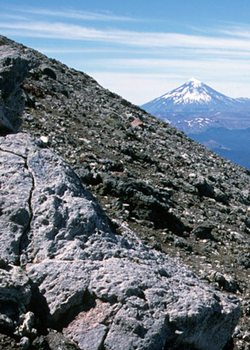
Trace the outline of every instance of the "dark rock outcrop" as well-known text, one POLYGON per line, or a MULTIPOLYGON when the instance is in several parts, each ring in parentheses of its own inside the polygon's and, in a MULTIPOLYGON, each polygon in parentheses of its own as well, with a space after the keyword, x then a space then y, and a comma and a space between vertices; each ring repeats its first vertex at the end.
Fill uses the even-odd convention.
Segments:
POLYGON ((0 54, 1 58, 0 65, 0 77, 1 75, 0 84, 0 134, 4 134, 13 131, 17 130, 21 123, 21 119, 20 117, 25 107, 25 98, 24 93, 20 86, 21 83, 24 79, 27 74, 29 67, 29 62, 26 58, 21 57, 13 50, 5 45, 0 45, 0 54))
POLYGON ((0 311, 1 331, 7 334, 14 334, 24 349, 39 344, 39 332, 52 328, 64 334, 61 338, 52 333, 43 340, 48 345, 55 342, 62 348, 78 348, 82 350, 107 349, 162 349, 188 346, 194 348, 208 350, 222 349, 229 339, 239 317, 239 306, 237 301, 211 289, 208 284, 202 283, 189 271, 175 260, 142 244, 136 236, 124 226, 122 234, 117 234, 110 228, 107 218, 91 195, 83 188, 78 177, 60 158, 47 149, 36 143, 26 134, 21 133, 0 138, 1 180, 1 189, 5 195, 1 198, 1 246, 0 291, 1 307, 0 311))

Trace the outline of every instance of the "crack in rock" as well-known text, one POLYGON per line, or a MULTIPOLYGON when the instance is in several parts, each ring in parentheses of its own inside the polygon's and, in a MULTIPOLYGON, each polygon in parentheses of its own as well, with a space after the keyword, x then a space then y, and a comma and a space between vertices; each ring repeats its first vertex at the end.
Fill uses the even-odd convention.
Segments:
POLYGON ((28 196, 27 200, 28 208, 28 217, 25 212, 21 212, 19 211, 15 216, 14 218, 12 215, 12 220, 15 220, 16 222, 21 221, 25 222, 23 226, 23 231, 21 235, 18 240, 19 240, 19 247, 18 251, 19 261, 16 265, 24 266, 26 263, 25 253, 30 241, 28 237, 31 227, 32 220, 33 218, 32 199, 33 193, 35 186, 35 180, 32 172, 28 165, 28 161, 27 157, 26 157, 21 154, 14 151, 9 150, 5 148, 0 148, 0 151, 14 156, 19 157, 24 161, 24 168, 28 171, 28 175, 30 175, 31 181, 31 187, 28 196), (24 216, 23 218, 21 217, 24 216))
POLYGON ((20 264, 21 266, 25 266, 27 262, 27 256, 26 251, 31 241, 30 237, 29 239, 29 234, 31 230, 31 228, 33 217, 32 199, 34 190, 35 190, 35 180, 32 172, 28 165, 28 160, 29 159, 25 158, 25 168, 28 170, 31 177, 32 183, 28 198, 29 216, 29 220, 28 220, 26 228, 23 233, 20 239, 19 248, 20 264))
POLYGON ((20 265, 21 242, 29 230, 30 217, 31 215, 29 201, 30 193, 32 190, 32 177, 25 165, 26 161, 25 157, 11 150, 4 149, 2 146, 0 152, 2 153, 0 165, 2 173, 1 180, 1 195, 0 202, 1 214, 0 218, 1 224, 0 234, 1 238, 0 254, 2 259, 8 264, 20 265))

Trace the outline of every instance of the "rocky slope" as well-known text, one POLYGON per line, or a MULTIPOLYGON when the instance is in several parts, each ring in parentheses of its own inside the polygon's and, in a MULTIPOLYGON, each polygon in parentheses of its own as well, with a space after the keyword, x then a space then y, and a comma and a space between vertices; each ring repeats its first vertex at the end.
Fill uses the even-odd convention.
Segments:
MULTIPOLYGON (((250 224, 249 219, 250 196, 249 191, 249 172, 222 159, 189 139, 165 123, 156 119, 112 93, 102 88, 90 77, 67 67, 34 51, 1 37, 0 42, 1 59, 0 63, 1 113, 2 134, 20 129, 42 138, 43 142, 60 154, 73 166, 80 178, 97 197, 111 219, 117 232, 123 232, 124 225, 136 231, 144 241, 157 249, 172 255, 181 257, 200 277, 226 293, 233 293, 242 301, 242 317, 234 336, 234 349, 247 349, 249 345, 249 317, 250 313, 249 290, 249 270, 250 266, 249 243, 250 224)), ((37 254, 46 259, 47 248, 37 254)), ((18 259, 18 253, 13 253, 13 259, 18 259)), ((23 242, 24 246, 29 246, 28 242, 23 242)))
MULTIPOLYGON (((112 350, 139 349, 174 349, 182 347, 212 350, 222 348, 229 340, 231 334, 238 321, 240 311, 237 299, 225 296, 213 290, 207 284, 199 282, 195 276, 176 261, 157 251, 146 247, 124 226, 123 231, 117 234, 109 225, 106 217, 94 199, 83 187, 74 172, 58 157, 49 150, 40 147, 26 134, 18 134, 0 138, 1 180, 1 266, 0 270, 1 310, 1 325, 6 334, 13 333, 25 350, 34 340, 34 348, 39 334, 46 334, 49 328, 60 332, 81 350, 107 349, 112 350)), ((42 341, 49 343, 49 338, 45 336, 42 341)))

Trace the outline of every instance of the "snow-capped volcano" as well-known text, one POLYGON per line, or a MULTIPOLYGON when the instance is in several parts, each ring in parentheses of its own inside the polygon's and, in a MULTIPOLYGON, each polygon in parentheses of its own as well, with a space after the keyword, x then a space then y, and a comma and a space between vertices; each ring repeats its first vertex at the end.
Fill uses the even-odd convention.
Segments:
POLYGON ((212 127, 223 127, 240 129, 250 127, 250 106, 249 99, 237 99, 229 97, 217 91, 200 81, 194 78, 192 78, 187 82, 173 90, 141 106, 148 112, 163 119, 164 119, 180 129, 189 132, 197 132, 201 131, 205 128, 212 127))
POLYGON ((148 107, 153 108, 153 107, 158 109, 159 107, 163 108, 167 110, 175 109, 181 106, 185 109, 188 104, 188 109, 193 108, 197 109, 198 106, 207 108, 210 107, 223 107, 223 110, 226 106, 230 106, 236 104, 240 104, 237 100, 226 96, 218 92, 207 85, 196 79, 193 78, 179 87, 147 103, 143 107, 148 111, 148 107))
POLYGON ((176 89, 162 96, 162 98, 167 99, 172 99, 174 104, 178 104, 185 103, 183 104, 192 103, 206 103, 210 102, 212 98, 209 93, 208 89, 207 89, 205 84, 204 84, 200 81, 192 77, 189 81, 176 89))
POLYGON ((249 157, 250 141, 249 135, 250 133, 250 98, 231 98, 213 89, 209 86, 196 79, 192 78, 187 82, 173 90, 143 105, 142 108, 148 112, 168 122, 177 128, 185 132, 192 138, 197 141, 202 143, 222 156, 232 160, 246 167, 250 167, 249 157))

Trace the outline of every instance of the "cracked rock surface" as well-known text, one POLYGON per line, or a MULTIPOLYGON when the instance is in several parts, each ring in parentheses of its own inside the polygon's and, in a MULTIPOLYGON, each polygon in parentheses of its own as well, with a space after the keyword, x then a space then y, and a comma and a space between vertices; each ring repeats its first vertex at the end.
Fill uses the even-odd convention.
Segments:
POLYGON ((48 349, 59 348, 64 349, 99 350, 97 349, 114 350, 136 349, 140 350, 183 349, 220 350, 227 344, 238 321, 240 311, 237 299, 214 290, 209 284, 202 282, 191 272, 178 261, 143 244, 124 223, 118 234, 110 225, 109 221, 98 204, 86 189, 82 187, 80 180, 66 163, 40 142, 34 141, 28 134, 20 133, 0 138, 1 159, 0 157, 1 180, 1 218, 4 224, 1 228, 0 298, 1 305, 0 312, 1 329, 5 330, 6 337, 13 335, 22 348, 44 349, 45 344, 48 349))

